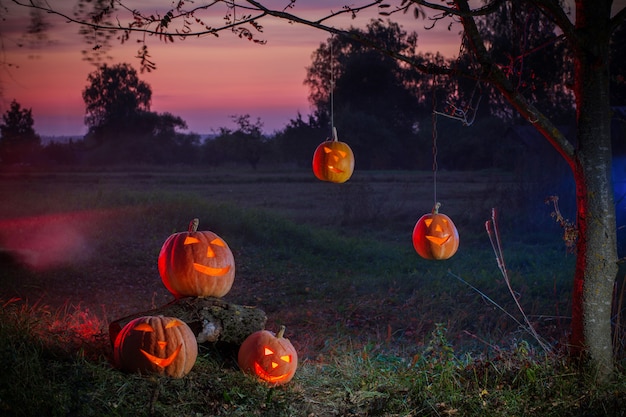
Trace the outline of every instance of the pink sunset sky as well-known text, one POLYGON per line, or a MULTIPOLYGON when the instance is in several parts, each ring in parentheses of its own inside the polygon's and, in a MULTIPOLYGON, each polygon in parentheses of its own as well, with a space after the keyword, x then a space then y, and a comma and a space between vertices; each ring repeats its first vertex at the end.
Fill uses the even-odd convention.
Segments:
MULTIPOLYGON (((259 36, 268 42, 262 45, 240 39, 228 32, 223 32, 219 38, 211 36, 177 41, 173 44, 164 44, 155 39, 149 41, 150 54, 157 65, 157 71, 138 75, 151 86, 153 93, 151 111, 172 113, 186 121, 190 132, 210 133, 224 127, 235 128, 230 116, 249 114, 254 122, 259 117, 267 133, 281 129, 300 112, 304 116, 309 115, 308 91, 303 82, 314 50, 331 35, 322 31, 266 16, 261 22, 265 32, 259 36)), ((9 12, 1 30, 4 47, 4 60, 12 66, 2 68, 1 83, 0 112, 4 113, 14 98, 24 107, 32 109, 36 132, 43 136, 83 135, 86 131, 84 123, 84 103, 80 94, 87 84, 87 76, 97 68, 82 60, 81 50, 85 48, 76 25, 67 23, 60 17, 46 16, 52 27, 48 33, 48 42, 35 47, 16 47, 27 24, 28 10, 9 4, 9 12)), ((405 30, 419 32, 418 44, 420 52, 440 52, 447 56, 456 56, 459 48, 459 24, 449 31, 446 24, 440 24, 433 30, 423 30, 431 22, 413 19, 412 14, 393 16, 393 20, 400 22, 405 30)), ((318 18, 340 9, 344 3, 340 0, 298 0, 292 13, 307 18, 318 18)), ((139 69, 139 62, 135 57, 139 46, 134 41, 122 45, 114 39, 109 65, 126 62, 139 69)), ((357 19, 338 18, 326 23, 338 27, 364 27, 377 12, 374 8, 371 12, 359 14, 357 19)), ((268 0, 265 5, 281 9, 289 0, 268 0)), ((145 2, 129 0, 125 4, 146 10, 145 2)), ((71 0, 59 6, 71 16, 71 0)), ((170 1, 164 0, 150 4, 170 6, 170 1)), ((215 9, 214 17, 220 21, 224 15, 215 9)), ((120 12, 120 21, 128 18, 120 12)), ((364 2, 352 0, 355 6, 364 2)), ((61 1, 49 1, 53 6, 61 1)))

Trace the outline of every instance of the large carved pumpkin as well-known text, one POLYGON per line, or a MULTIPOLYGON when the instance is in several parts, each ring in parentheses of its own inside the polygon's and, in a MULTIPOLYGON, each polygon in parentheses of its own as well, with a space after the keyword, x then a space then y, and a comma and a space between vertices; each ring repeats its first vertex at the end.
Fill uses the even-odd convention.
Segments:
POLYGON ((176 318, 160 316, 143 316, 130 321, 120 332, 117 336, 114 343, 114 363, 120 369, 129 372, 138 372, 142 374, 153 374, 164 375, 175 378, 181 378, 190 372, 196 361, 198 349, 195 335, 186 323, 176 318))
POLYGON ((453 256, 457 251, 459 244, 459 237, 457 229, 451 219, 447 216, 438 212, 441 203, 436 203, 432 213, 426 214, 421 217, 416 224, 413 231, 412 239, 414 247, 418 254, 425 259, 444 260, 453 256))
POLYGON ((229 292, 233 284, 235 273, 235 266, 233 254, 224 240, 211 231, 197 231, 198 219, 194 219, 191 223, 188 231, 174 234, 168 237, 161 249, 158 260, 158 269, 163 282, 167 289, 176 297, 192 296, 205 297, 210 296, 220 298, 229 292))
POLYGON ((327 181, 337 183, 342 183, 348 180, 352 175, 354 168, 354 155, 347 143, 341 142, 337 140, 336 130, 333 130, 333 140, 329 140, 320 144, 315 151, 312 163, 313 172, 317 178, 323 181, 327 181))
POLYGON ((285 327, 283 325, 277 335, 269 331, 265 330, 258 331, 253 333, 245 339, 240 348, 238 354, 238 363, 241 369, 245 372, 251 374, 268 383, 274 385, 280 385, 285 384, 291 380, 295 374, 298 363, 298 358, 296 350, 288 339, 284 338, 285 327))

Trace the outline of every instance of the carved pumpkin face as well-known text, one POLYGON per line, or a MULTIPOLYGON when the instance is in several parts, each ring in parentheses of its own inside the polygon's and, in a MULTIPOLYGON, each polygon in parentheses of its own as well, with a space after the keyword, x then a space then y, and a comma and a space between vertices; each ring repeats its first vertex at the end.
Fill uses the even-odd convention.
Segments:
POLYGON ((146 316, 137 318, 129 322, 120 332, 117 336, 114 343, 114 362, 117 367, 128 372, 138 372, 142 374, 153 374, 164 375, 176 378, 182 378, 192 369, 197 357, 197 342, 194 334, 187 324, 177 318, 158 316, 146 316))
POLYGON ((290 381, 295 374, 298 362, 297 352, 289 340, 283 337, 284 331, 284 325, 276 336, 271 332, 264 330, 253 333, 243 342, 239 350, 238 357, 238 363, 241 369, 245 372, 254 375, 264 381, 273 385, 281 385, 290 381))
POLYGON ((315 176, 320 180, 338 183, 342 183, 348 180, 352 175, 354 168, 354 155, 351 149, 346 143, 334 140, 321 143, 317 148, 314 154, 312 165, 315 176))
POLYGON ((234 280, 235 272, 234 257, 226 242, 214 233, 209 231, 197 231, 197 221, 194 228, 195 218, 189 231, 174 234, 168 237, 161 249, 158 260, 159 273, 166 288, 176 297, 193 296, 205 297, 210 296, 220 298, 230 291, 234 280))
POLYGON ((438 205, 433 213, 425 214, 419 219, 414 228, 412 237, 414 248, 420 256, 426 259, 444 260, 453 256, 457 251, 459 244, 459 237, 458 232, 453 222, 448 216, 438 213, 438 205))

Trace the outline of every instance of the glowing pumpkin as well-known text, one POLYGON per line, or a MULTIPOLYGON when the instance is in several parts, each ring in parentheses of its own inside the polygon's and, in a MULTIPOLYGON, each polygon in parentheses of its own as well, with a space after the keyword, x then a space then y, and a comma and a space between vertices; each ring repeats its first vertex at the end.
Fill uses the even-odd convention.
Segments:
POLYGON ((412 238, 413 244, 415 249, 420 256, 426 259, 444 260, 453 256, 457 251, 459 244, 459 237, 457 229, 451 219, 447 216, 438 212, 441 203, 437 203, 433 209, 432 213, 426 214, 419 219, 414 228, 412 238))
POLYGON ((288 383, 294 377, 298 363, 298 357, 295 349, 289 340, 283 337, 285 329, 283 325, 277 335, 264 329, 253 333, 245 339, 240 348, 238 354, 238 363, 241 369, 245 372, 254 375, 264 381, 273 385, 280 385, 288 383))
POLYGON ((195 335, 186 323, 176 318, 160 316, 143 316, 130 321, 120 332, 117 336, 114 343, 114 363, 119 369, 129 372, 138 372, 142 374, 155 374, 168 376, 174 378, 181 378, 190 372, 196 361, 198 349, 195 335))
POLYGON ((312 163, 313 172, 317 178, 323 181, 327 181, 337 183, 342 183, 348 180, 353 173, 355 160, 354 155, 350 147, 346 143, 338 141, 336 131, 334 128, 333 133, 333 139, 324 142, 319 145, 315 151, 312 163))
POLYGON ((225 241, 211 231, 197 231, 199 220, 195 218, 190 224, 189 230, 171 235, 164 243, 161 249, 158 260, 158 267, 161 278, 167 289, 177 298, 188 296, 206 297, 210 296, 220 298, 229 292, 233 284, 235 273, 235 266, 233 254, 225 241))

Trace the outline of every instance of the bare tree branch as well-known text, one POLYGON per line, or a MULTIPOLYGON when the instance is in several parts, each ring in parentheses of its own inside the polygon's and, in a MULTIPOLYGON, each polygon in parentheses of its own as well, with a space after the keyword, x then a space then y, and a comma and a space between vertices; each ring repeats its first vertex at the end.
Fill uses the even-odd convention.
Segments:
MULTIPOLYGON (((257 21, 267 16, 271 16, 322 30, 329 33, 347 37, 373 48, 410 65, 424 73, 438 75, 459 75, 472 76, 468 74, 461 74, 459 69, 453 69, 433 64, 425 64, 416 62, 411 58, 390 50, 351 31, 333 27, 325 23, 331 19, 348 14, 354 17, 359 12, 382 4, 382 0, 374 0, 362 6, 356 7, 346 6, 340 10, 329 14, 316 20, 307 20, 285 11, 293 5, 293 1, 282 10, 273 10, 266 7, 256 0, 244 0, 246 3, 226 2, 217 0, 205 5, 188 10, 177 10, 176 14, 172 12, 166 20, 161 16, 143 15, 139 11, 128 8, 121 1, 116 0, 116 4, 131 14, 133 19, 125 26, 121 23, 111 25, 98 21, 91 21, 74 17, 53 8, 47 4, 38 4, 32 1, 18 0, 10 0, 20 6, 36 9, 62 18, 68 22, 88 27, 97 30, 120 30, 126 32, 121 41, 128 40, 130 33, 136 33, 159 37, 167 41, 173 41, 174 37, 180 38, 197 37, 207 35, 217 35, 220 31, 235 30, 245 25, 251 25, 258 30, 260 26, 257 21), (207 27, 203 30, 169 30, 169 22, 175 19, 183 19, 199 11, 208 9, 222 2, 229 8, 237 8, 248 13, 236 19, 231 19, 224 25, 213 27, 207 27)), ((247 33, 248 39, 252 40, 252 33, 247 33)), ((249 31, 246 27, 243 31, 249 31)))
POLYGON ((490 14, 497 10, 503 0, 494 0, 483 6, 473 10, 468 7, 468 10, 462 11, 455 7, 446 6, 428 1, 422 0, 411 0, 411 3, 419 5, 434 10, 438 10, 447 15, 462 17, 471 17, 482 16, 490 14))
MULTIPOLYGON (((491 59, 476 25, 475 21, 471 15, 466 14, 461 19, 465 32, 468 37, 470 45, 483 70, 483 77, 493 84, 513 106, 517 109, 520 114, 533 124, 536 128, 554 147, 564 158, 571 166, 574 157, 575 149, 567 139, 551 121, 541 112, 526 100, 524 96, 514 87, 500 68, 491 59)), ((469 11, 469 6, 466 0, 454 0, 460 11, 469 11)))
POLYGON ((531 4, 543 13, 546 17, 560 28, 568 39, 573 40, 576 38, 575 27, 571 20, 568 17, 562 6, 559 4, 558 0, 528 0, 530 4, 531 4))
POLYGON ((619 10, 619 11, 611 20, 611 32, 615 31, 620 25, 626 21, 626 7, 619 10))

